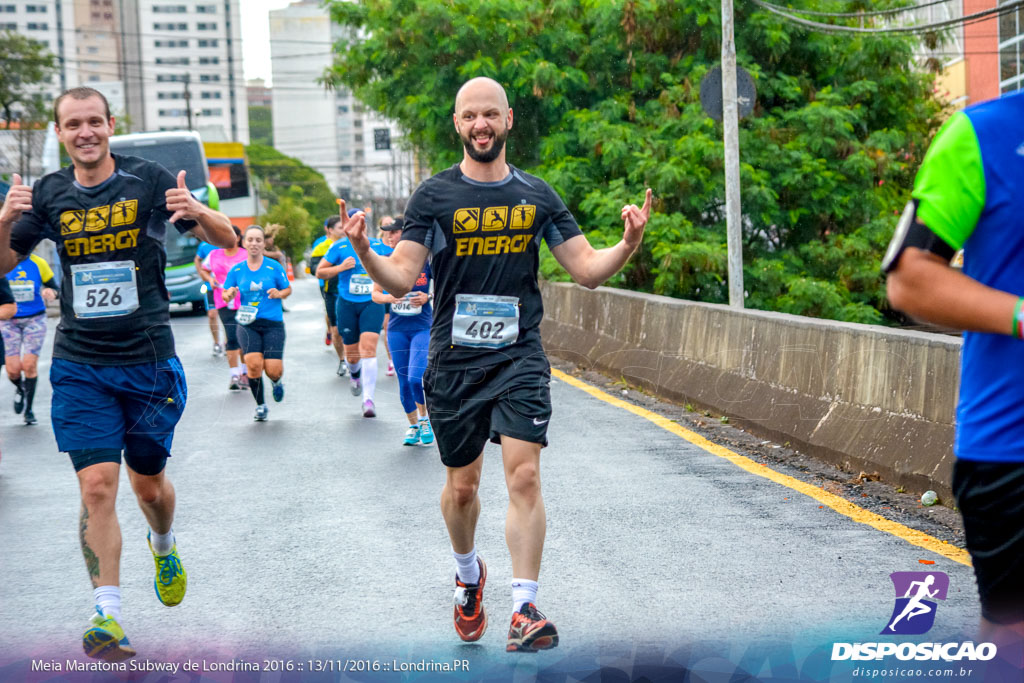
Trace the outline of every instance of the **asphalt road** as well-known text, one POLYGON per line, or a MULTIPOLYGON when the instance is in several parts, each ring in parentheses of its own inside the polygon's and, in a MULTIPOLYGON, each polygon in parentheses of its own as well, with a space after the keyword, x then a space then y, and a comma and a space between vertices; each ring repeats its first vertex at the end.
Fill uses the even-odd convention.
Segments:
MULTIPOLYGON (((364 419, 346 380, 335 376, 336 356, 323 342, 322 303, 311 280, 302 280, 288 303, 284 403, 272 404, 268 423, 253 423, 254 402, 248 393, 228 393, 226 362, 210 355, 211 338, 204 317, 174 316, 173 327, 190 386, 187 409, 177 431, 168 471, 178 493, 176 536, 190 582, 186 600, 171 610, 156 601, 145 525, 123 473, 117 506, 124 540, 122 562, 123 624, 141 659, 156 661, 349 658, 385 661, 470 661, 471 677, 583 670, 596 663, 626 670, 639 660, 722 668, 739 663, 756 644, 780 644, 798 661, 821 642, 877 640, 893 608, 892 571, 941 571, 950 575, 950 595, 940 605, 929 640, 960 639, 972 632, 979 616, 972 569, 839 514, 816 500, 748 472, 646 420, 556 379, 551 383, 555 410, 541 468, 549 524, 538 605, 559 626, 560 648, 537 656, 505 654, 504 641, 511 612, 511 567, 503 537, 506 502, 498 446, 486 447, 477 546, 490 567, 485 601, 491 620, 487 635, 476 645, 461 644, 450 625, 454 567, 438 503, 444 472, 434 447, 403 447, 404 425, 395 378, 380 376, 377 419, 364 419)), ((49 425, 49 383, 42 381, 37 395, 38 426, 27 427, 10 411, 11 386, 0 384, 0 614, 21 628, 0 628, 0 664, 20 673, 32 658, 77 659, 93 598, 77 539, 78 491, 68 457, 58 452, 49 425)))

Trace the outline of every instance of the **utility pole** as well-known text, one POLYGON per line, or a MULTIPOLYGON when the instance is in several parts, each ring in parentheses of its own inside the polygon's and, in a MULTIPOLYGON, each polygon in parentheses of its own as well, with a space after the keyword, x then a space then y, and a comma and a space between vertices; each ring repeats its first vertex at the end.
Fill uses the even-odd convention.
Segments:
POLYGON ((742 238, 742 220, 740 186, 737 97, 737 73, 733 18, 733 0, 722 0, 722 93, 726 203, 729 299, 729 305, 738 308, 744 308, 742 238))
POLYGON ((193 120, 193 114, 191 102, 190 81, 190 73, 184 73, 184 97, 186 108, 188 127, 190 131, 194 129, 193 120))

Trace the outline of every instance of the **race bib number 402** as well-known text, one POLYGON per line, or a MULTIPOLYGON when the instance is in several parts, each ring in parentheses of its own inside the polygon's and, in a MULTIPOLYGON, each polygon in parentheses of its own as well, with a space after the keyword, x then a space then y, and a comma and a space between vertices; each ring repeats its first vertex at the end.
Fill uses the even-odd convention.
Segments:
POLYGON ((91 264, 71 265, 73 297, 73 309, 77 317, 86 318, 123 316, 135 311, 139 306, 135 264, 132 260, 91 264))
POLYGON ((452 345, 498 349, 513 343, 518 339, 519 325, 519 312, 518 297, 457 294, 452 329, 452 345))

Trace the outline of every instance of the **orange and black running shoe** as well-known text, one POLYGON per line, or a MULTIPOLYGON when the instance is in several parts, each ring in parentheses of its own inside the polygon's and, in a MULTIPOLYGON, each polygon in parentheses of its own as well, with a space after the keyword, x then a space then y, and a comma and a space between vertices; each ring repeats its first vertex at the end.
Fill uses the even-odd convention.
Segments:
POLYGON ((508 636, 506 651, 535 652, 556 647, 558 643, 558 636, 556 627, 531 603, 526 603, 513 616, 508 636))
POLYGON ((479 640, 485 632, 487 625, 487 619, 486 612, 482 604, 482 594, 486 579, 487 572, 486 565, 481 557, 477 557, 480 569, 480 577, 477 584, 469 584, 463 583, 456 574, 456 589, 454 595, 454 624, 456 632, 463 641, 472 642, 479 640))

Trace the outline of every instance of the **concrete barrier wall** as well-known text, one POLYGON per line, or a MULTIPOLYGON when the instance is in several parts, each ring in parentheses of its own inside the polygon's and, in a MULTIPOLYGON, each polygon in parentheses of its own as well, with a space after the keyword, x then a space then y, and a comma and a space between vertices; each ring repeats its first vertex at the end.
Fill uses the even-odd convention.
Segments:
POLYGON ((733 423, 841 466, 854 474, 878 472, 885 481, 905 486, 911 493, 934 489, 942 497, 951 498, 953 421, 958 383, 960 339, 948 336, 748 310, 607 288, 590 290, 568 283, 542 283, 545 311, 542 333, 549 354, 622 377, 656 394, 729 416, 733 423))

